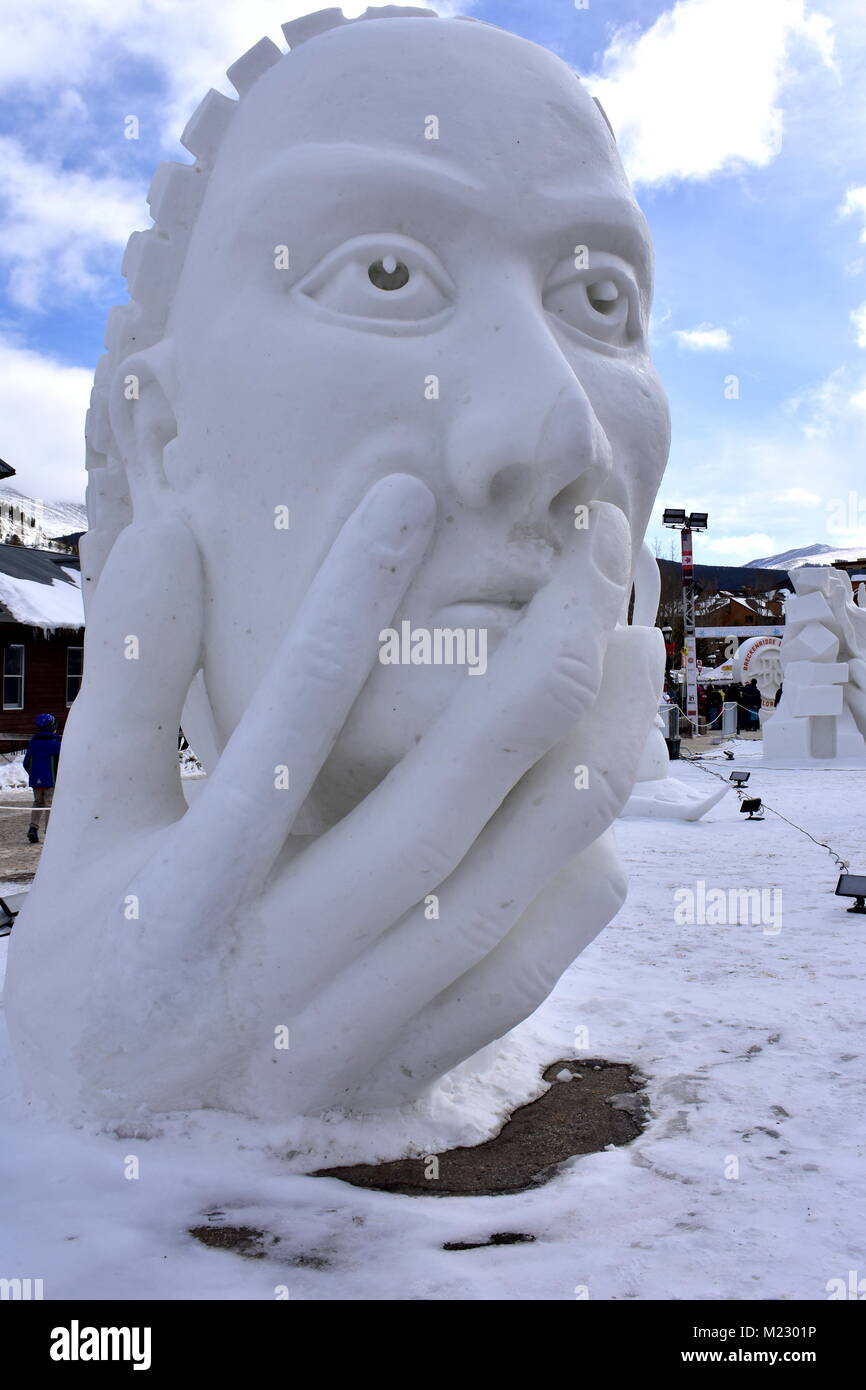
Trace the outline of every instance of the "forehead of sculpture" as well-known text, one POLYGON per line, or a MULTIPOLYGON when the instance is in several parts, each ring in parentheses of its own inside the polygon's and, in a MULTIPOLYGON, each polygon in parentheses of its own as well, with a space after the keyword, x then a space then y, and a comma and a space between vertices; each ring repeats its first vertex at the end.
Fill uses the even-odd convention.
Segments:
POLYGON ((548 185, 553 195, 589 185, 614 200, 633 201, 613 140, 599 109, 569 67, 547 50, 493 26, 456 20, 404 18, 350 24, 310 39, 269 69, 242 101, 219 154, 212 184, 233 189, 233 196, 280 152, 300 145, 339 144, 366 150, 389 152, 459 168, 490 191, 499 186, 513 199, 548 185))

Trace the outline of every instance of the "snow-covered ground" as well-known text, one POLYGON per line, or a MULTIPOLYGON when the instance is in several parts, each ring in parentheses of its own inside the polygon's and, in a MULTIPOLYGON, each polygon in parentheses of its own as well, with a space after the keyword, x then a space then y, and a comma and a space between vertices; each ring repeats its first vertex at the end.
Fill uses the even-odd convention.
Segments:
POLYGON ((28 775, 23 768, 23 751, 13 755, 6 754, 0 758, 0 793, 11 790, 22 789, 28 787, 28 775))
MULTIPOLYGON (((0 792, 28 788, 28 776, 23 767, 23 750, 11 755, 7 754, 0 756, 0 792)), ((182 778, 197 778, 202 776, 202 767, 191 750, 187 749, 179 755, 180 770, 182 778)))
MULTIPOLYGON (((45 1298, 272 1299, 280 1286, 300 1300, 826 1299, 828 1281, 866 1275, 866 1075, 866 922, 832 894, 838 871, 829 853, 774 815, 749 824, 731 793, 700 823, 624 820, 617 831, 631 872, 631 896, 617 919, 570 970, 552 997, 522 1028, 491 1075, 488 1092, 500 1106, 524 1087, 529 1068, 574 1054, 635 1062, 648 1078, 653 1120, 630 1146, 572 1160, 550 1184, 524 1194, 491 1198, 415 1198, 374 1193, 290 1170, 315 1165, 302 1151, 287 1159, 261 1148, 255 1129, 225 1115, 197 1114, 142 1128, 139 1139, 65 1129, 30 1114, 16 1093, 4 1031, 0 1040, 0 1277, 43 1278, 45 1298), (280 1237, 275 1258, 252 1260, 202 1246, 185 1233, 212 1211, 280 1237), (745 914, 727 890, 764 889, 762 920, 709 924, 683 918, 745 914), (506 1231, 532 1233, 535 1243, 447 1253, 442 1244, 506 1231)), ((740 743, 737 763, 708 762, 726 774, 733 765, 752 767, 752 791, 866 873, 866 769, 800 770, 760 767, 758 743, 740 743)), ((364 1126, 333 1123, 328 1159, 377 1145, 364 1126)), ((424 1116, 408 1114, 383 1131, 417 1135, 423 1152, 424 1116)), ((681 762, 675 773, 697 789, 712 785, 705 772, 681 762)))

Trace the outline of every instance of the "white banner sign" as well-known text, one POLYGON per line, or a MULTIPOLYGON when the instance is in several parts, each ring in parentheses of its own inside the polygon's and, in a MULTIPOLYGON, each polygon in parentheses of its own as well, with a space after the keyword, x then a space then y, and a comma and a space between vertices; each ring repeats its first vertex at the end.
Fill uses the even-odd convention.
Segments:
POLYGON ((783 637, 785 633, 784 625, 778 626, 753 626, 739 627, 735 626, 717 627, 696 627, 694 635, 698 638, 716 638, 732 636, 764 636, 783 637))

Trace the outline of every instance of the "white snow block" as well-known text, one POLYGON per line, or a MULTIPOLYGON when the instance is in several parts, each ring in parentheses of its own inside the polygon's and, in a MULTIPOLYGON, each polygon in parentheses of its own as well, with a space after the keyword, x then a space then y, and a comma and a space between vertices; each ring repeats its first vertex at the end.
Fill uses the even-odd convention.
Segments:
POLYGON ((241 97, 254 85, 258 78, 283 56, 279 48, 268 37, 264 37, 227 69, 227 76, 241 97))
POLYGON ((816 716, 835 716, 841 714, 843 706, 843 691, 840 685, 795 685, 792 689, 784 691, 789 715, 793 717, 816 716))
POLYGON ((819 622, 810 622, 794 636, 786 638, 781 650, 784 670, 793 661, 824 662, 833 663, 838 655, 839 649, 839 638, 819 622))
MULTIPOLYGON (((817 592, 828 598, 834 583, 834 577, 840 573, 829 566, 798 569, 796 573, 796 588, 798 596, 817 592)), ((788 605, 790 608, 790 599, 788 605)))
POLYGON ((159 226, 161 231, 170 235, 191 229, 200 206, 207 178, 198 166, 173 162, 165 162, 159 165, 151 183, 147 196, 152 218, 159 226))
POLYGON ((805 594, 798 594, 788 599, 785 606, 785 615, 786 629, 795 628, 810 622, 832 621, 832 611, 823 594, 818 591, 805 594))
POLYGON ((823 662, 795 660, 787 662, 784 672, 785 686, 802 685, 833 685, 846 683, 849 678, 849 662, 823 662))
MULTIPOLYGON (((809 720, 783 717, 781 709, 763 732, 763 758, 771 761, 786 760, 804 760, 811 757, 809 720)), ((787 691, 784 700, 788 699, 787 691)))
POLYGON ((287 43, 291 49, 298 47, 301 43, 320 34, 341 26, 349 22, 339 7, 332 7, 308 14, 282 24, 281 27, 287 43))
POLYGON ((234 115, 237 103, 211 88, 196 109, 181 135, 179 142, 206 167, 211 166, 230 122, 234 115))

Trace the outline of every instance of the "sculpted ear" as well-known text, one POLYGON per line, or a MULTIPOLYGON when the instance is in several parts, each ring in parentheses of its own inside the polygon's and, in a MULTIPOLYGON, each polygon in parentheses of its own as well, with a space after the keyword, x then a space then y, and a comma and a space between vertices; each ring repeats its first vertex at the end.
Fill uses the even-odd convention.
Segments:
POLYGON ((164 340, 152 347, 127 357, 118 367, 112 381, 109 396, 110 422, 128 479, 134 510, 137 516, 158 514, 169 490, 162 459, 167 445, 177 436, 177 423, 173 404, 176 386, 173 355, 170 344, 164 340))

